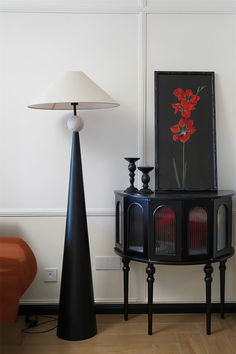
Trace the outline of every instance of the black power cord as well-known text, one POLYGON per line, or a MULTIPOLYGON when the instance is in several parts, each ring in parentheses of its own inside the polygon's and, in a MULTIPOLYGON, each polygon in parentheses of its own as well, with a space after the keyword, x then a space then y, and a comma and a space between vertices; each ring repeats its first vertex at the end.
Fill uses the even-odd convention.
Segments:
POLYGON ((23 329, 22 330, 21 329, 22 333, 31 334, 39 334, 46 333, 55 329, 56 327, 57 329, 57 325, 47 330, 42 331, 28 330, 31 328, 38 327, 44 325, 48 323, 57 321, 57 318, 55 318, 51 316, 42 315, 39 317, 48 318, 49 320, 41 322, 39 322, 38 317, 38 315, 33 313, 31 313, 25 316, 25 322, 27 326, 23 329))

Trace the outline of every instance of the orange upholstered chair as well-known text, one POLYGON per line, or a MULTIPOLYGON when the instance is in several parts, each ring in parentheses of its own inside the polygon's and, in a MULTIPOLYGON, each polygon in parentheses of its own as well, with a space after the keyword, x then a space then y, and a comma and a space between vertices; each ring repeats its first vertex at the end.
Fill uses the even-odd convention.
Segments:
POLYGON ((37 265, 35 257, 32 251, 25 241, 24 241, 18 237, 0 237, 0 323, 7 322, 14 322, 17 316, 20 298, 29 286, 35 277, 37 270, 37 265))

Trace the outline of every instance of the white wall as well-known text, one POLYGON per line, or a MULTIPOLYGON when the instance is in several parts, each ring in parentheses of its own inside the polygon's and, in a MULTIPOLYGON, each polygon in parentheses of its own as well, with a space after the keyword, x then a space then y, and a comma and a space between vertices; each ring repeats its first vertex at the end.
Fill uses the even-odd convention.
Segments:
MULTIPOLYGON (((236 189, 236 159, 235 118, 236 114, 235 93, 236 83, 235 26, 234 1, 171 1, 115 1, 77 1, 61 2, 56 9, 52 1, 33 2, 28 1, 0 1, 0 152, 1 173, 0 178, 0 235, 19 235, 32 247, 38 262, 38 275, 22 299, 22 303, 58 303, 59 283, 43 283, 43 267, 58 267, 60 276, 64 235, 71 139, 71 135, 66 127, 67 113, 36 111, 25 108, 32 99, 63 70, 83 70, 122 105, 117 109, 80 113, 86 123, 81 135, 84 174, 95 298, 97 302, 122 302, 122 271, 95 271, 94 266, 95 256, 114 255, 114 189, 123 189, 128 184, 127 165, 123 158, 128 155, 141 156, 142 161, 154 164, 154 117, 153 70, 208 70, 216 72, 217 143, 219 188, 236 189)), ((202 302, 205 297, 202 266, 188 267, 177 267, 159 266, 156 271, 155 300, 162 302, 202 302)), ((132 302, 144 302, 147 297, 144 265, 133 263, 130 271, 131 281, 130 297, 132 302)), ((232 258, 228 263, 226 301, 235 301, 235 262, 232 258)), ((213 300, 218 301, 219 281, 217 267, 215 267, 213 290, 213 300)))

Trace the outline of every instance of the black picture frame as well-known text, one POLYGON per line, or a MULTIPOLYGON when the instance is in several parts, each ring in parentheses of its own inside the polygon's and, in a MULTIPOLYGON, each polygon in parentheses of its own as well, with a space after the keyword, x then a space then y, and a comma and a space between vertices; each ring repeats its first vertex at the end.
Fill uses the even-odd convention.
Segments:
POLYGON ((216 135, 215 126, 215 72, 166 71, 154 71, 155 101, 155 191, 217 191, 217 186, 216 135))

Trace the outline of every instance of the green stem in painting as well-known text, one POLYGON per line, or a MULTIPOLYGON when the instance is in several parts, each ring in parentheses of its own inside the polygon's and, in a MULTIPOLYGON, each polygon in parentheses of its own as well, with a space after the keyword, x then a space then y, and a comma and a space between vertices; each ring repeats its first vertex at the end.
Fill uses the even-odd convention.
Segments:
POLYGON ((179 190, 181 187, 178 174, 176 163, 175 159, 173 157, 173 163, 175 175, 176 182, 179 190))

